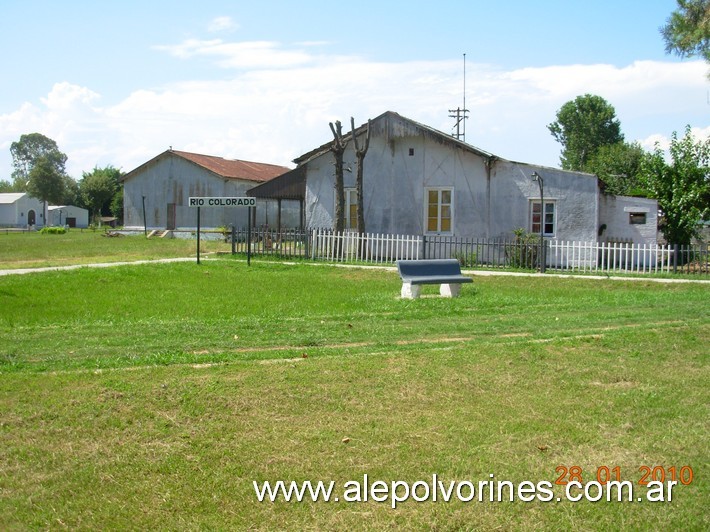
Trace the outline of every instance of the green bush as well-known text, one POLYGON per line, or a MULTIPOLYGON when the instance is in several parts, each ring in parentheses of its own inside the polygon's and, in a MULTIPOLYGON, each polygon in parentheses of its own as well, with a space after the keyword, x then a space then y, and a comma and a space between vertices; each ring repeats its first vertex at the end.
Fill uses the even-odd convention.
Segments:
POLYGON ((533 269, 537 267, 540 244, 540 240, 538 235, 526 232, 523 228, 519 228, 512 231, 515 237, 513 242, 505 244, 505 251, 508 265, 515 268, 529 269, 533 269))
POLYGON ((466 251, 454 251, 451 257, 457 259, 461 266, 462 267, 472 267, 476 266, 477 260, 477 253, 474 251, 464 252, 466 251))
POLYGON ((65 227, 61 226, 54 226, 50 227, 44 227, 38 232, 41 234, 65 234, 67 231, 65 227))

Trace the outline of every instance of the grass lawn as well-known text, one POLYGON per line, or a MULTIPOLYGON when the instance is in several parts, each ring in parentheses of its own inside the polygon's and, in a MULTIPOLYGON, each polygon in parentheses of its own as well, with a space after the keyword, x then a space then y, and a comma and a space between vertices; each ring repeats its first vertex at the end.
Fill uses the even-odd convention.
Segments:
MULTIPOLYGON (((132 261, 164 258, 196 256, 196 244, 194 240, 152 238, 148 240, 142 236, 131 236, 106 237, 104 231, 71 229, 64 235, 41 234, 38 232, 24 233, 15 232, 5 233, 0 232, 0 269, 30 268, 108 262, 132 261)), ((230 245, 220 241, 207 241, 201 240, 201 252, 230 251, 230 245)))
POLYGON ((400 300, 396 272, 252 261, 252 265, 226 260, 80 270, 0 277, 0 529, 48 528, 121 529, 171 528, 262 529, 559 529, 708 529, 710 405, 710 291, 707 285, 527 277, 477 277, 454 301, 432 296, 437 288, 426 286, 421 300, 400 300), (435 473, 442 482, 480 481, 551 482, 556 497, 550 502, 405 501, 393 509, 390 502, 344 502, 344 487, 348 481, 430 481, 435 473), (606 467, 634 485, 634 502, 567 502, 557 479, 569 480, 573 466, 587 483, 606 467), (334 481, 339 502, 258 502, 253 484, 280 481, 334 481), (671 475, 692 469, 693 481, 676 485, 671 502, 637 502, 645 467, 671 475))

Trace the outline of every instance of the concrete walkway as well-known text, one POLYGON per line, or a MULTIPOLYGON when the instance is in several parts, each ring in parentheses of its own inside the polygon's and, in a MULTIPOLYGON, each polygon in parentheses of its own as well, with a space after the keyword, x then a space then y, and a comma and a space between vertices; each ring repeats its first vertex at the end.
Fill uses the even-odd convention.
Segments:
POLYGON ((74 270, 84 268, 104 268, 116 266, 135 265, 154 263, 187 262, 197 260, 193 257, 189 258, 184 257, 182 258, 175 258, 131 261, 127 262, 94 263, 86 264, 62 266, 43 267, 37 268, 7 269, 0 270, 0 276, 13 275, 17 275, 55 271, 74 270))
MULTIPOLYGON (((661 278, 641 276, 635 277, 579 274, 520 272, 510 272, 498 270, 462 270, 466 275, 479 276, 510 276, 529 277, 583 279, 622 281, 642 281, 662 283, 691 283, 710 284, 710 279, 685 279, 661 278)), ((195 257, 159 259, 127 262, 98 263, 63 266, 17 269, 0 269, 0 276, 47 272, 52 271, 74 270, 84 268, 104 268, 116 266, 135 265, 157 263, 186 262, 195 262, 195 257)), ((333 263, 313 262, 314 263, 282 261, 281 264, 305 264, 315 266, 326 266, 348 268, 373 269, 397 271, 396 266, 374 265, 353 265, 333 263)), ((200 260, 216 260, 203 255, 200 260)), ((236 260, 241 263, 247 260, 236 260)))

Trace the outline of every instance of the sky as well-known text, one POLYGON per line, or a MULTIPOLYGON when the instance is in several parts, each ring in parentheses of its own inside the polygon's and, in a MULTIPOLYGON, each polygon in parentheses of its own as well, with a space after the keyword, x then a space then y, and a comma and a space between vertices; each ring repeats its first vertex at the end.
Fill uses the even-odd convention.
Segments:
POLYGON ((96 167, 112 166, 127 172, 169 149, 294 167, 293 159, 332 139, 328 123, 339 119, 349 131, 351 116, 357 126, 389 110, 447 133, 455 132, 450 109, 468 108, 465 141, 481 149, 511 160, 558 168, 561 148, 547 128, 563 104, 583 94, 598 94, 614 107, 626 140, 652 150, 656 143, 665 148, 674 131, 681 136, 688 125, 699 139, 710 135, 710 64, 667 54, 659 30, 676 6, 676 0, 498 0, 462 0, 250 1, 234 0, 168 1, 0 0, 0 180, 11 180, 12 160, 9 146, 24 134, 38 132, 54 140, 67 156, 67 172, 77 180, 96 167))

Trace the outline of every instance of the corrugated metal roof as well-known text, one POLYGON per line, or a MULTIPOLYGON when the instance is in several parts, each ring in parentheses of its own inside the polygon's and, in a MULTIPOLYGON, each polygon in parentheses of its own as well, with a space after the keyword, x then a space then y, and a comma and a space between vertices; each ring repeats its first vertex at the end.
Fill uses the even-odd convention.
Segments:
POLYGON ((290 168, 277 165, 233 159, 226 159, 219 157, 199 154, 181 151, 173 150, 172 153, 191 161, 223 177, 231 179, 242 179, 259 182, 265 182, 290 170, 290 168))
POLYGON ((231 159, 170 149, 164 152, 122 176, 122 181, 132 177, 148 165, 164 157, 175 156, 183 158, 225 179, 237 179, 250 181, 258 183, 265 182, 290 170, 290 168, 283 166, 235 159, 231 159))

